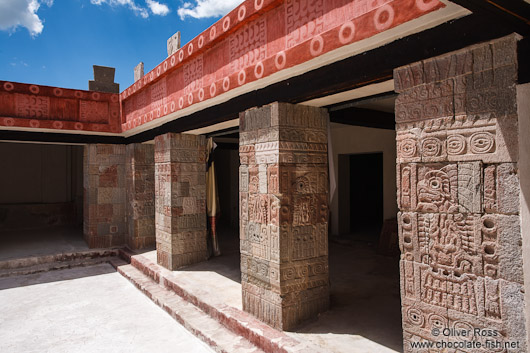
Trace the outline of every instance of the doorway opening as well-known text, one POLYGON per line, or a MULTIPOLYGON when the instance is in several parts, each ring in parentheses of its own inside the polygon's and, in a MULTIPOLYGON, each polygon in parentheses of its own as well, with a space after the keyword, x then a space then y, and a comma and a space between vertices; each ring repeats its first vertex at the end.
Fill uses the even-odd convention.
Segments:
POLYGON ((89 250, 83 238, 83 146, 71 145, 25 143, 0 143, 0 165, 4 167, 0 177, 0 261, 33 256, 39 256, 76 251, 89 250))
POLYGON ((378 242, 383 222, 383 153, 365 153, 348 155, 349 163, 349 196, 349 228, 349 233, 354 239, 378 242))

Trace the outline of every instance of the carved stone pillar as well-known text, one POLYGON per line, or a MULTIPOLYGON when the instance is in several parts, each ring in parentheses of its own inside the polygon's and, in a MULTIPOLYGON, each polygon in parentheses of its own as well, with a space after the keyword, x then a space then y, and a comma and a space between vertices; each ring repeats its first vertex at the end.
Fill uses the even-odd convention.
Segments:
POLYGON ((327 309, 329 304, 328 253, 328 224, 327 111, 318 108, 280 103, 276 103, 248 111, 240 115, 240 231, 243 309, 276 328, 290 330, 303 320, 313 317, 327 309))
MULTIPOLYGON (((480 342, 485 351, 502 351, 491 345, 509 342, 519 346, 509 346, 516 351, 526 351, 523 303, 523 269, 521 245, 521 228, 519 219, 518 134, 515 85, 517 76, 517 45, 515 35, 491 42, 477 45, 452 53, 396 69, 394 75, 396 90, 399 94, 396 103, 396 121, 398 158, 397 173, 399 216, 399 237, 401 252, 401 294, 405 352, 418 351, 410 345, 418 341, 480 342), (460 336, 435 335, 445 328, 456 329, 460 336), (485 336, 477 335, 476 329, 485 329, 485 336), (464 330, 469 334, 464 338, 461 334, 464 330)), ((477 351, 466 345, 461 351, 477 351)))
POLYGON ((125 145, 117 145, 90 144, 84 148, 84 237, 90 248, 99 248, 115 246, 124 244, 127 231, 125 209, 125 145))
POLYGON ((180 267, 207 260, 206 196, 206 176, 205 172, 206 164, 206 142, 204 136, 169 133, 155 138, 155 204, 157 263, 169 269, 174 270, 180 267))
POLYGON ((150 247, 155 245, 155 184, 154 144, 130 144, 126 146, 126 167, 127 189, 127 213, 128 229, 127 244, 133 249, 140 249, 150 247))

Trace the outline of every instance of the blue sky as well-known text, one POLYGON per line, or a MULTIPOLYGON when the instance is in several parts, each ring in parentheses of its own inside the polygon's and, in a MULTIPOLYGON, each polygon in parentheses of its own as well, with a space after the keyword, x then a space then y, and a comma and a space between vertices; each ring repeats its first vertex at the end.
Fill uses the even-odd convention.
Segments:
POLYGON ((237 6, 242 0, 54 0, 0 0, 0 80, 29 83, 78 89, 88 89, 88 81, 93 77, 92 64, 116 67, 116 75, 115 82, 119 83, 121 92, 133 83, 133 69, 140 61, 144 61, 146 73, 167 57, 166 40, 177 31, 181 32, 183 45, 207 28, 224 14, 237 6))

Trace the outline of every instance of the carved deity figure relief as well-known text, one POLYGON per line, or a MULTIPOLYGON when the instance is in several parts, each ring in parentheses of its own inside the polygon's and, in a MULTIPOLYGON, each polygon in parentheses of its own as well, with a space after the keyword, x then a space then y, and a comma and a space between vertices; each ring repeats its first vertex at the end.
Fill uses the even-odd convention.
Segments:
POLYGON ((293 219, 293 225, 308 225, 312 224, 313 218, 315 211, 315 207, 312 196, 307 196, 303 197, 298 197, 295 202, 294 208, 293 219))
POLYGON ((456 198, 457 184, 457 165, 448 165, 440 169, 432 169, 425 172, 423 176, 419 181, 417 185, 418 207, 417 205, 418 211, 429 212, 458 212, 458 206, 456 198))
POLYGON ((485 316, 492 319, 498 320, 502 319, 501 318, 500 293, 498 280, 494 280, 486 279, 485 286, 485 316))
POLYGON ((422 275, 422 279, 421 298, 423 302, 433 305, 455 310, 464 313, 478 315, 477 302, 475 292, 475 286, 473 280, 466 275, 459 277, 452 275, 445 275, 441 269, 438 273, 428 269, 422 275))

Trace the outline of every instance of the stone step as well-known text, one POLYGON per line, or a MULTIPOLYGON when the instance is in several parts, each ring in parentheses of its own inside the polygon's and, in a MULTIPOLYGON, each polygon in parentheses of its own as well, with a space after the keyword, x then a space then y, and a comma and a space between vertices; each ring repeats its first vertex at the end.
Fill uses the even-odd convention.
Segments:
POLYGON ((88 251, 56 254, 52 255, 40 256, 0 261, 0 277, 3 277, 32 274, 49 271, 66 269, 76 267, 90 266, 102 263, 109 262, 113 259, 117 259, 120 254, 119 249, 98 249, 88 251))
POLYGON ((172 291, 164 287, 142 272, 133 266, 127 264, 122 260, 118 260, 112 265, 116 265, 118 272, 134 284, 140 290, 156 304, 162 308, 189 331, 202 340, 219 353, 258 353, 264 352, 242 336, 236 334, 192 304, 186 301, 172 291))
POLYGON ((166 289, 175 293, 187 302, 192 304, 236 334, 242 336, 265 352, 298 353, 309 353, 324 352, 321 348, 307 341, 301 342, 281 331, 274 329, 251 315, 243 311, 220 302, 218 298, 213 294, 200 289, 200 284, 190 284, 178 278, 173 272, 166 269, 153 262, 146 257, 140 254, 131 257, 131 265, 135 267, 161 286, 166 289))

